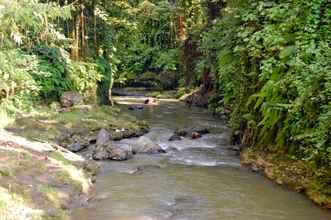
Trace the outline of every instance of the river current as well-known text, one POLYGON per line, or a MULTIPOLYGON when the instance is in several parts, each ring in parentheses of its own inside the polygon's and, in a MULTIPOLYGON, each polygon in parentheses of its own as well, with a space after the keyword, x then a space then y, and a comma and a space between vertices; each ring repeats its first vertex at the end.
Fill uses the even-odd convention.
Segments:
MULTIPOLYGON (((272 183, 264 177, 241 166, 238 155, 231 148, 229 144, 229 131, 224 120, 216 119, 205 109, 187 108, 184 104, 174 100, 161 100, 159 106, 147 106, 142 110, 131 111, 138 119, 147 121, 151 127, 151 131, 145 136, 165 149, 168 153, 159 155, 136 155, 133 159, 122 162, 109 161, 101 163, 102 169, 97 178, 96 187, 97 195, 88 206, 74 211, 72 215, 72 220, 331 220, 331 213, 315 205, 304 196, 272 183), (188 137, 178 141, 167 141, 176 128, 192 127, 209 128, 211 133, 193 141, 188 137)), ((139 104, 143 103, 143 98, 137 97, 117 97, 116 100, 124 111, 129 111, 127 105, 139 104)), ((137 139, 134 138, 120 141, 114 144, 121 146, 133 144, 137 139)))

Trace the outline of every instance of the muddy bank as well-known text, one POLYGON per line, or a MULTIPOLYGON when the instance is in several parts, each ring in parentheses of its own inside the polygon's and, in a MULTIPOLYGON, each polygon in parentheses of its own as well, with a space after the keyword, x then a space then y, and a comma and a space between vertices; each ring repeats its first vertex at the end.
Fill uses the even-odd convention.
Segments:
POLYGON ((280 185, 286 186, 298 192, 303 193, 309 197, 316 204, 326 208, 331 209, 331 170, 325 167, 319 168, 305 161, 295 160, 278 153, 265 152, 257 149, 250 148, 242 151, 241 158, 242 164, 250 166, 253 171, 258 172, 262 172, 266 177, 280 185))

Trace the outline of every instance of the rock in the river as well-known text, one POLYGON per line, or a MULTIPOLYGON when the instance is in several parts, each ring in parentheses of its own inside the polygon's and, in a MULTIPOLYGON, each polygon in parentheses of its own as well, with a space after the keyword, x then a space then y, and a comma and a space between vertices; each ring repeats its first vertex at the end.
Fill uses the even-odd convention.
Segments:
POLYGON ((143 110, 144 108, 144 106, 138 105, 134 106, 134 105, 130 106, 127 108, 130 110, 143 110))
POLYGON ((71 144, 67 147, 68 149, 69 150, 73 152, 78 152, 86 148, 88 146, 84 145, 83 145, 78 142, 75 142, 71 144))
POLYGON ((173 134, 169 139, 169 141, 173 141, 182 140, 182 137, 176 134, 173 134))
POLYGON ((127 160, 131 158, 132 158, 132 152, 126 150, 121 148, 111 148, 109 149, 110 155, 109 159, 117 161, 122 161, 127 160))
POLYGON ((71 107, 75 105, 82 104, 83 102, 83 98, 78 92, 70 91, 66 91, 68 92, 64 92, 60 99, 60 100, 62 107, 66 108, 71 107))
POLYGON ((165 150, 162 149, 161 146, 155 143, 148 138, 143 136, 142 135, 132 147, 133 154, 134 153, 144 153, 151 154, 166 153, 165 150))
POLYGON ((102 145, 106 145, 110 140, 110 133, 105 129, 101 129, 98 134, 96 143, 98 146, 102 145))
POLYGON ((92 158, 95 160, 106 160, 108 159, 118 161, 123 161, 132 158, 132 151, 125 149, 117 147, 113 147, 110 142, 106 145, 97 145, 93 151, 92 158))
POLYGON ((193 130, 193 131, 199 133, 200 135, 204 135, 210 133, 209 129, 207 128, 196 128, 194 129, 193 130))
POLYGON ((105 160, 109 159, 111 154, 110 153, 108 149, 108 146, 104 145, 99 145, 101 146, 97 146, 94 150, 92 154, 92 158, 95 160, 105 160))
POLYGON ((189 132, 185 129, 179 129, 175 131, 174 134, 178 136, 184 137, 187 136, 189 132))
POLYGON ((182 136, 183 137, 187 137, 188 136, 192 138, 192 139, 196 139, 202 137, 202 135, 207 134, 209 133, 209 129, 205 128, 189 128, 185 129, 177 129, 174 133, 174 135, 170 137, 169 141, 180 140, 182 136))

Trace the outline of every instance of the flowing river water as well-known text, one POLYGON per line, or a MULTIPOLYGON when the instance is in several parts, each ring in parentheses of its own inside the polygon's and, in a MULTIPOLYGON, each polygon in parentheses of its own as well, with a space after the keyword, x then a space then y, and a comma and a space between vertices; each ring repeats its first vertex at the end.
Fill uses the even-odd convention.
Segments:
MULTIPOLYGON (((138 119, 147 121, 151 125, 151 130, 146 136, 167 150, 167 154, 157 155, 136 155, 133 159, 122 162, 102 162, 102 169, 97 179, 96 186, 97 195, 88 206, 74 211, 72 215, 72 220, 283 220, 331 220, 331 213, 316 206, 304 196, 286 189, 271 182, 259 174, 251 172, 246 168, 241 166, 238 156, 229 147, 229 131, 224 121, 216 119, 204 109, 185 107, 182 103, 172 100, 162 100, 158 106, 147 106, 142 110, 131 111, 138 119), (185 127, 208 127, 212 132, 196 140, 186 139, 171 142, 167 141, 175 129, 185 127)), ((143 103, 143 98, 133 97, 119 97, 115 100, 122 105, 123 110, 128 112, 126 104, 143 103)), ((118 141, 116 144, 124 146, 134 143, 136 138, 118 141)))

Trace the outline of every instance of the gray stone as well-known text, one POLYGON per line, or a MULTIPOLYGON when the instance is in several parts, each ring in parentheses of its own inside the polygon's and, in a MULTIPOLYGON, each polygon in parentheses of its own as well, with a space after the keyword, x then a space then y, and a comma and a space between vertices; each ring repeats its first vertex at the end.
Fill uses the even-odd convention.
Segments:
POLYGON ((112 160, 119 161, 129 160, 128 159, 132 158, 132 152, 126 150, 121 148, 111 148, 110 150, 109 148, 110 156, 109 158, 112 160))
POLYGON ((143 136, 141 137, 140 137, 132 147, 133 154, 134 153, 142 153, 151 154, 166 153, 165 150, 162 149, 161 146, 155 143, 148 138, 143 136))
POLYGON ((84 145, 86 146, 80 144, 79 142, 75 142, 73 143, 68 146, 68 150, 72 151, 73 152, 78 152, 86 148, 88 146, 84 145))
POLYGON ((96 143, 98 146, 101 145, 106 145, 110 140, 110 133, 105 129, 101 129, 98 134, 96 143))
POLYGON ((95 160, 106 160, 110 158, 110 153, 107 148, 108 148, 108 146, 102 145, 101 146, 97 146, 94 150, 92 154, 92 158, 95 160))
POLYGON ((172 135, 169 139, 169 141, 173 141, 182 140, 182 137, 176 134, 172 135))
POLYGON ((106 160, 108 159, 116 161, 122 161, 130 159, 133 155, 131 150, 118 147, 113 147, 111 143, 106 144, 108 145, 100 145, 96 146, 94 150, 93 149, 92 158, 95 160, 106 160))

